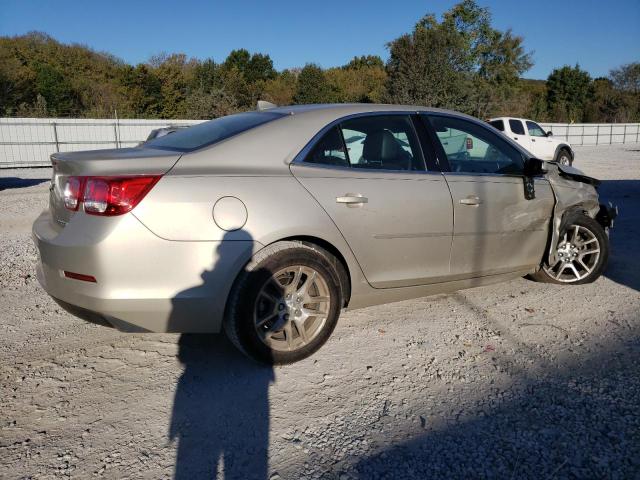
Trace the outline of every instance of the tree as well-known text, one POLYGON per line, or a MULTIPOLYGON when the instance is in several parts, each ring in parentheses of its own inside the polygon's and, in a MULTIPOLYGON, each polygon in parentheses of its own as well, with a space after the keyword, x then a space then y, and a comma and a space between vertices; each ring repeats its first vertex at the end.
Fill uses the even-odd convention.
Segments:
POLYGON ((341 102, 378 103, 382 102, 386 94, 385 84, 387 76, 384 67, 373 64, 371 66, 363 65, 358 65, 357 67, 349 66, 329 69, 324 73, 332 93, 332 101, 341 102))
POLYGON ((384 62, 379 56, 375 55, 364 55, 354 57, 348 64, 343 67, 345 69, 350 69, 359 70, 365 68, 384 68, 384 62))
POLYGON ((137 117, 138 116, 155 118, 159 116, 162 110, 162 102, 163 102, 161 81, 156 75, 147 65, 140 64, 135 67, 126 65, 121 71, 119 80, 121 92, 125 100, 120 110, 120 115, 137 117))
POLYGON ((273 63, 269 55, 265 55, 260 53, 257 53, 252 55, 246 67, 245 74, 246 80, 250 83, 254 83, 258 81, 264 81, 272 79, 277 75, 273 67, 273 63))
POLYGON ((77 115, 79 111, 79 99, 77 94, 65 76, 61 72, 51 65, 43 63, 40 63, 35 66, 36 75, 35 82, 35 89, 38 95, 44 98, 47 111, 53 115, 77 115))
POLYGON ((237 49, 231 51, 225 61, 223 65, 225 68, 230 69, 236 68, 240 73, 244 75, 246 71, 250 61, 251 56, 247 49, 237 49))
POLYGON ((622 91, 634 94, 640 94, 640 62, 629 63, 616 69, 610 70, 610 78, 616 88, 622 91))
POLYGON ((296 75, 292 72, 288 70, 284 70, 283 72, 265 83, 263 93, 263 99, 278 105, 289 105, 293 103, 293 99, 296 92, 297 80, 296 75))
POLYGON ((521 74, 531 66, 531 57, 522 47, 522 37, 514 36, 510 31, 501 32, 491 27, 489 10, 478 6, 473 0, 464 0, 443 15, 441 23, 430 13, 419 21, 412 32, 389 42, 390 58, 387 64, 388 80, 387 84, 389 101, 395 103, 410 103, 455 109, 481 116, 487 113, 499 99, 494 96, 499 89, 514 89, 521 74))
POLYGON ((587 102, 592 93, 591 82, 591 76, 577 65, 573 67, 566 66, 552 71, 547 80, 547 103, 550 114, 554 120, 568 122, 581 122, 583 119, 587 102))
POLYGON ((331 90, 323 71, 317 64, 307 64, 301 71, 298 77, 297 88, 294 97, 294 102, 299 104, 332 103, 331 90))

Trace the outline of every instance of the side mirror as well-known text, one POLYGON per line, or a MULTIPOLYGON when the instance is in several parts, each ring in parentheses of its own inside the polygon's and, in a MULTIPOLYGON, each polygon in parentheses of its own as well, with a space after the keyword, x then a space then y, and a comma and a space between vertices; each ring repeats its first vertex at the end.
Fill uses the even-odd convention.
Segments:
POLYGON ((527 177, 534 177, 543 174, 546 170, 544 167, 544 161, 536 158, 530 158, 525 161, 524 170, 524 175, 527 177))
POLYGON ((549 137, 553 136, 553 132, 552 131, 548 131, 547 133, 546 131, 546 136, 549 137))

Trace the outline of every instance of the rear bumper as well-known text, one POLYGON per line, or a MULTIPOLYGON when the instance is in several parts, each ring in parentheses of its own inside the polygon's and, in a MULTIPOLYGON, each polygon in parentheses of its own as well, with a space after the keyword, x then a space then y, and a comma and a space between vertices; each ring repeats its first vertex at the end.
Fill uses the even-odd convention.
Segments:
POLYGON ((40 256, 37 276, 43 288, 68 311, 77 316, 96 323, 107 324, 123 331, 177 332, 220 332, 227 296, 238 273, 260 245, 251 241, 181 242, 164 240, 153 234, 131 214, 108 218, 77 213, 65 228, 54 225, 48 212, 43 212, 33 225, 33 238, 40 256), (63 271, 92 275, 97 279, 95 283, 66 278, 63 271))

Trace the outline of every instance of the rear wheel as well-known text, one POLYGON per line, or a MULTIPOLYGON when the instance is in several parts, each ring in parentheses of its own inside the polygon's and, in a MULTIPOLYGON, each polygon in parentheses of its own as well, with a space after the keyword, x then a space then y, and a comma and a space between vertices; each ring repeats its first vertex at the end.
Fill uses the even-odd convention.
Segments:
POLYGON ((584 284, 593 282, 601 275, 607 264, 609 252, 608 238, 602 226, 595 220, 585 215, 579 215, 572 220, 561 233, 560 240, 558 244, 556 261, 551 265, 545 261, 540 270, 531 276, 535 280, 549 283, 566 284, 584 284))
POLYGON ((243 352, 256 360, 272 364, 284 364, 294 362, 310 356, 326 342, 336 325, 342 304, 342 296, 339 277, 326 253, 297 242, 279 242, 264 249, 249 263, 236 282, 231 294, 224 325, 225 332, 231 341, 243 352))
POLYGON ((572 160, 570 152, 566 149, 562 148, 558 154, 557 158, 557 162, 563 165, 570 166, 572 165, 572 160))

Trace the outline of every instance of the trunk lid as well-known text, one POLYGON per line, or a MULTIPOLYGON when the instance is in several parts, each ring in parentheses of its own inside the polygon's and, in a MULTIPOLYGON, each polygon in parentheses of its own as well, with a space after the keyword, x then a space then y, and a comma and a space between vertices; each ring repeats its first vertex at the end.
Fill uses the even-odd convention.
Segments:
POLYGON ((53 171, 50 189, 50 211, 54 221, 62 226, 66 225, 75 213, 64 206, 64 190, 69 176, 118 176, 150 174, 164 174, 172 168, 181 156, 181 152, 140 147, 132 148, 56 153, 50 155, 53 171))

